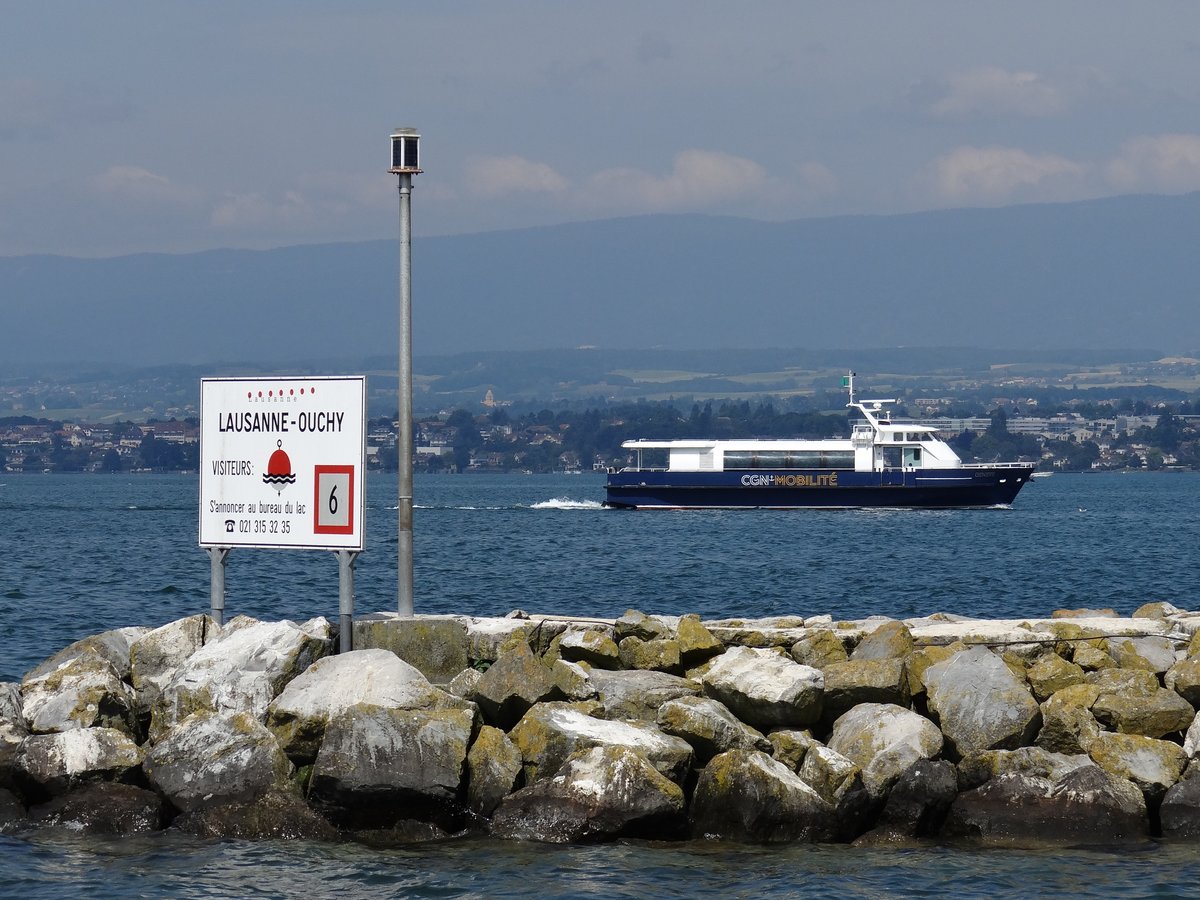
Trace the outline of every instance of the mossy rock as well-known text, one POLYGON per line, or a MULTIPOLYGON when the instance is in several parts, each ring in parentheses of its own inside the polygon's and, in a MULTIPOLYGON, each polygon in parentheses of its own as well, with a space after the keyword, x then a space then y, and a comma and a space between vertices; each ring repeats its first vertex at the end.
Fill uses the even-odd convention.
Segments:
POLYGON ((833 664, 846 662, 850 657, 842 640, 835 632, 825 627, 812 630, 793 644, 790 651, 793 658, 798 663, 821 669, 833 664))
POLYGON ((1026 678, 1032 689, 1036 698, 1040 703, 1045 701, 1058 691, 1069 686, 1085 683, 1085 672, 1081 667, 1064 659, 1056 653, 1048 653, 1025 671, 1026 678))
POLYGON ((354 649, 386 649, 416 668, 433 684, 447 684, 462 670, 468 668, 470 662, 466 629, 462 622, 449 618, 420 617, 412 618, 396 617, 392 618, 356 621, 354 627, 354 649))
POLYGON ((902 659, 913 651, 914 643, 911 631, 904 623, 897 621, 887 621, 862 638, 851 655, 852 660, 902 659))
POLYGON ((676 639, 679 645, 681 662, 686 667, 693 667, 724 651, 724 644, 706 627, 702 624, 698 615, 688 614, 681 617, 676 630, 676 639))

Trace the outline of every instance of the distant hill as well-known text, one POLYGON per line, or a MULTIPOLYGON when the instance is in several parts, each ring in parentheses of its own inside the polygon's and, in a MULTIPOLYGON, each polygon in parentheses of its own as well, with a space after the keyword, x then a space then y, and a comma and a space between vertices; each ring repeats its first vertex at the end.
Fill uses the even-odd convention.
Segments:
MULTIPOLYGON (((459 236, 420 238, 418 207, 413 248, 414 353, 421 356, 593 346, 608 348, 932 347, 1111 349, 1154 346, 1166 353, 1195 355, 1200 345, 1200 257, 1193 245, 1200 226, 1200 193, 1177 197, 1133 196, 1077 203, 769 223, 728 217, 650 216, 459 236)), ((8 364, 79 361, 131 364, 243 362, 269 364, 291 361, 397 354, 397 245, 393 240, 248 251, 222 250, 183 255, 145 254, 98 260, 46 256, 0 257, 0 357, 8 364)))

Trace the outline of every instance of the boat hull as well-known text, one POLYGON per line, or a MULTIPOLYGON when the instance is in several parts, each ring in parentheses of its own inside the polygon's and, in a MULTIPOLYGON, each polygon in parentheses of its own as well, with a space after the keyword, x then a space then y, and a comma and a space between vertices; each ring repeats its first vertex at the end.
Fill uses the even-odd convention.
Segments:
POLYGON ((950 508, 1003 506, 1011 503, 1030 478, 1034 467, 1030 466, 974 467, 943 469, 887 469, 875 472, 859 472, 847 470, 765 470, 718 472, 674 472, 662 470, 628 470, 608 474, 605 505, 610 507, 687 509, 694 508, 950 508))

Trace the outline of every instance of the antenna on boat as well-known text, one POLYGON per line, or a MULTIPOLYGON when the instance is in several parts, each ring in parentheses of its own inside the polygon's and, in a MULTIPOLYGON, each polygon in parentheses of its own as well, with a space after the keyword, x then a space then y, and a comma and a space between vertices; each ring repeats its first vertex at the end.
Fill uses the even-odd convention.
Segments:
POLYGON ((854 379, 856 374, 852 371, 848 371, 848 375, 842 376, 841 382, 841 386, 848 389, 849 397, 848 407, 855 405, 855 398, 854 379))

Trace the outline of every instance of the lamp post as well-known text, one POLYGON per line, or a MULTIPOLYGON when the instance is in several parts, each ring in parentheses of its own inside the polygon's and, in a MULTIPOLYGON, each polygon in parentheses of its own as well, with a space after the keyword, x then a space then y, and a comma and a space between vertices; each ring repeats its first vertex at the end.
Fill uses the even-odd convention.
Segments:
POLYGON ((411 295, 411 201, 412 175, 420 173, 419 160, 419 134, 413 128, 395 128, 391 135, 391 166, 388 171, 398 176, 399 200, 399 311, 400 315, 399 336, 398 422, 397 439, 398 469, 398 614, 411 618, 414 614, 413 597, 413 481, 411 295))

